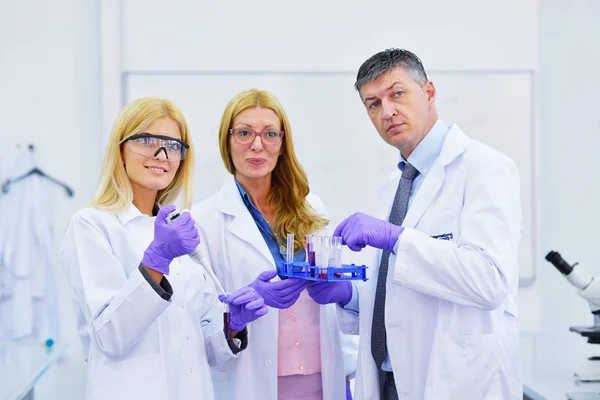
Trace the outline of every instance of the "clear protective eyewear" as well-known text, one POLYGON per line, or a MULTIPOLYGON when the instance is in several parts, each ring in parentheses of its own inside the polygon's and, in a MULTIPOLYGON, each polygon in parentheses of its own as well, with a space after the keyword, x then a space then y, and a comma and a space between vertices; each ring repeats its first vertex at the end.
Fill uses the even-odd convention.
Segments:
POLYGON ((243 128, 230 129, 229 132, 233 137, 235 141, 239 144, 248 144, 252 143, 255 139, 257 135, 261 137, 262 143, 266 145, 276 145, 280 143, 284 134, 284 131, 276 130, 278 129, 268 128, 261 132, 257 132, 250 128, 245 127, 243 128))
POLYGON ((130 150, 135 153, 143 156, 147 158, 155 158, 163 151, 168 162, 174 162, 184 160, 189 146, 188 144, 178 139, 162 135, 158 135, 147 133, 140 133, 131 136, 121 141, 121 143, 127 142, 130 150))

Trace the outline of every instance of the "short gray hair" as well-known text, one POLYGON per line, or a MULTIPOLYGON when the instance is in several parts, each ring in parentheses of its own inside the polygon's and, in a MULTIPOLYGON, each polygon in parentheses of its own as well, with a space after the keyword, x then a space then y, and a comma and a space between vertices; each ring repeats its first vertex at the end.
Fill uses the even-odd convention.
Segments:
POLYGON ((380 52, 372 56, 363 63, 358 71, 355 86, 356 90, 361 94, 361 89, 364 84, 375 80, 385 72, 389 71, 396 67, 399 67, 409 73, 415 81, 423 85, 429 80, 420 59, 413 53, 404 49, 391 48, 380 52))

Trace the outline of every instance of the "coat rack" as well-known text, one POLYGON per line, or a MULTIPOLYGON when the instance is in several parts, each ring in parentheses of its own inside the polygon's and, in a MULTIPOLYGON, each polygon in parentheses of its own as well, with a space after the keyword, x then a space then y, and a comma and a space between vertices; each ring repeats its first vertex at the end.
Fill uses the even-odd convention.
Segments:
MULTIPOLYGON (((12 185, 29 177, 36 175, 41 177, 65 189, 68 197, 73 197, 74 193, 72 189, 66 184, 57 179, 50 176, 38 168, 36 167, 18 177, 11 179, 7 179, 2 185, 1 189, 4 194, 8 193, 12 185)), ((35 147, 33 144, 29 144, 28 148, 31 152, 35 152, 35 147)))

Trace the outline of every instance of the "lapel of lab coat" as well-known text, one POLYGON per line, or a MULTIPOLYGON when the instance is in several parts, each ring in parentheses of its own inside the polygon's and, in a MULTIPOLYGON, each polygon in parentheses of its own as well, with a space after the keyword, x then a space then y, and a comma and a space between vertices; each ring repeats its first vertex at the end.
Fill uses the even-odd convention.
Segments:
POLYGON ((235 236, 253 246, 256 251, 261 254, 273 265, 273 257, 252 216, 246 207, 243 201, 234 179, 231 179, 221 190, 218 203, 219 211, 224 214, 229 215, 234 218, 227 228, 235 236))
POLYGON ((469 139, 460 129, 455 123, 448 133, 439 156, 429 172, 424 179, 407 213, 402 226, 410 228, 414 228, 417 224, 441 188, 445 177, 445 167, 458 157, 465 149, 469 139))

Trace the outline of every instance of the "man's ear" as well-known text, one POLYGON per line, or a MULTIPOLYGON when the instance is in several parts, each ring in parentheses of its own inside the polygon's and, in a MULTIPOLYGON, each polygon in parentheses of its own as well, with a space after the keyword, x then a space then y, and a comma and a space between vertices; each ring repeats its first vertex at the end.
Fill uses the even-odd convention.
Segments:
POLYGON ((431 104, 435 103, 437 93, 433 82, 431 81, 427 81, 424 86, 424 90, 427 97, 427 100, 429 104, 431 104))

